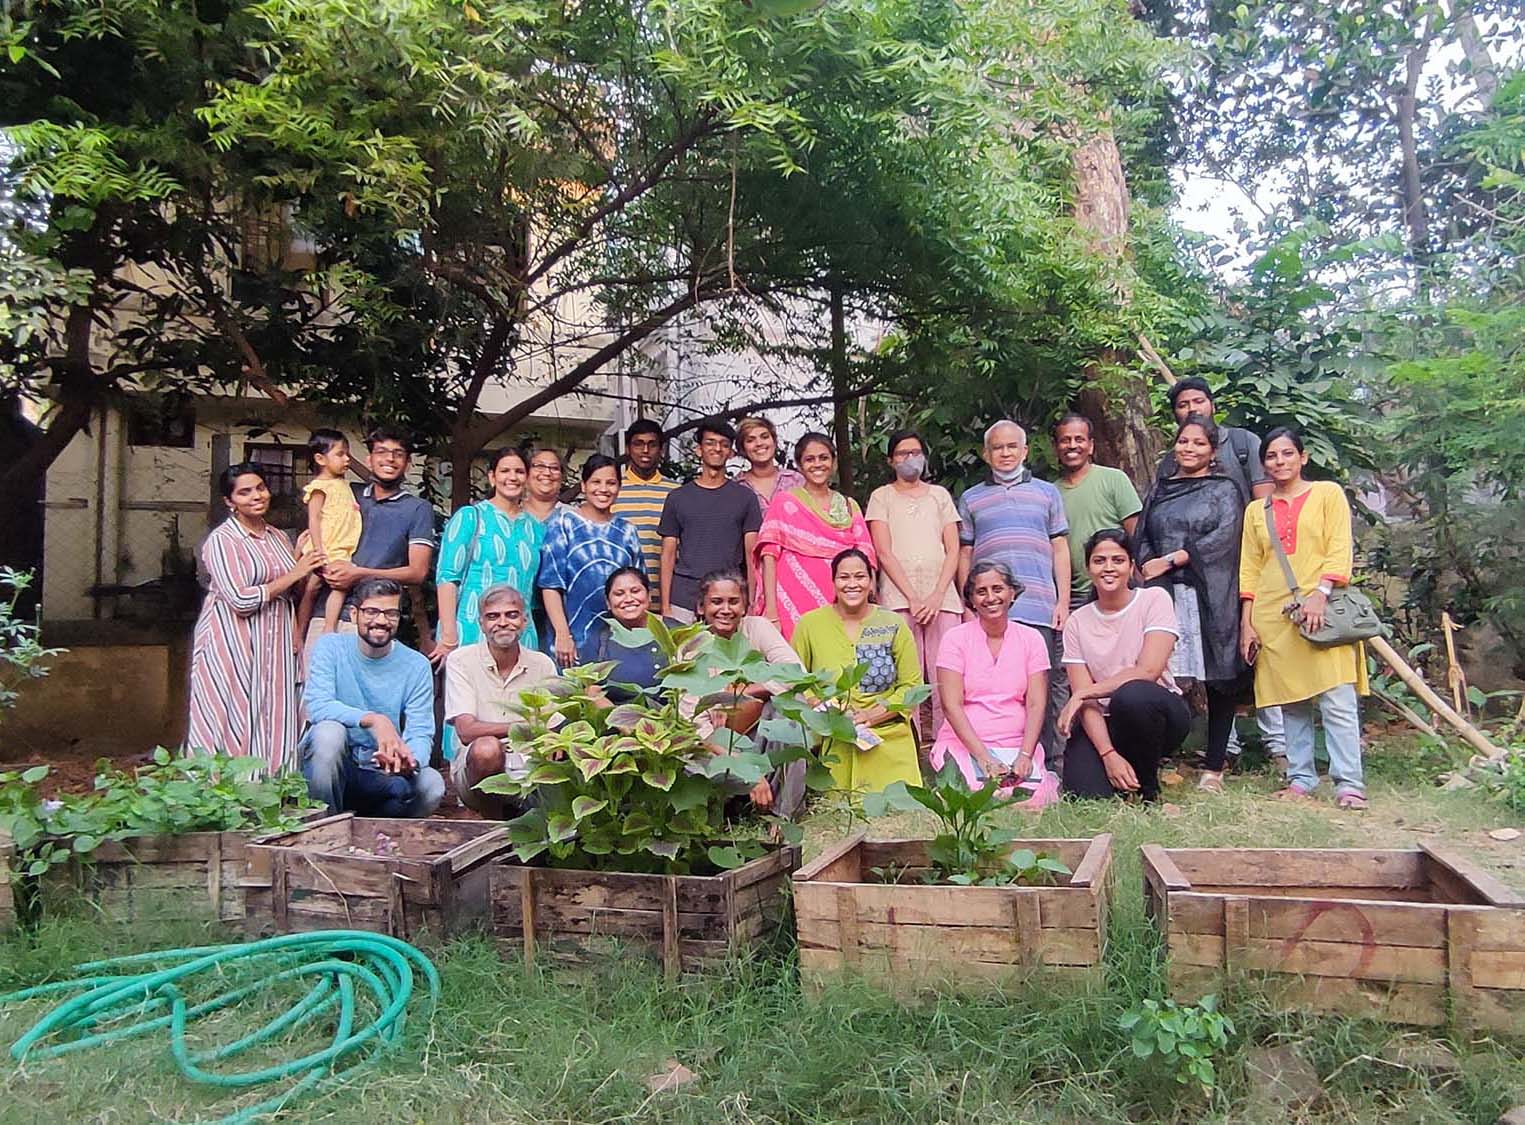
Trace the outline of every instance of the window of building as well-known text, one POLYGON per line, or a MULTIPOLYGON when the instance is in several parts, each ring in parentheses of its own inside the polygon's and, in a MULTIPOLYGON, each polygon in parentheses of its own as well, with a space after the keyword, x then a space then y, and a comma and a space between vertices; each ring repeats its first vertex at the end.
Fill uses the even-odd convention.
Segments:
POLYGON ((273 498, 298 497, 312 476, 307 461, 305 447, 267 443, 246 443, 245 448, 245 460, 261 467, 273 498))

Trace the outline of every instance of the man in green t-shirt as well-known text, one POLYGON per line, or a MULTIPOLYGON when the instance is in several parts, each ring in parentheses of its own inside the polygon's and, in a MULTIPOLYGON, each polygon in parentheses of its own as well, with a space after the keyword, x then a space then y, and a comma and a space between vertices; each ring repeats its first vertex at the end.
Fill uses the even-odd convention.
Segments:
POLYGON ((1093 463, 1094 445, 1091 422, 1083 415, 1071 413, 1061 418, 1054 428, 1054 438, 1062 475, 1056 483, 1067 515, 1072 569, 1072 607, 1092 599, 1093 594, 1084 559, 1085 543, 1095 532, 1104 528, 1122 528, 1132 537, 1142 504, 1132 483, 1122 470, 1093 463))

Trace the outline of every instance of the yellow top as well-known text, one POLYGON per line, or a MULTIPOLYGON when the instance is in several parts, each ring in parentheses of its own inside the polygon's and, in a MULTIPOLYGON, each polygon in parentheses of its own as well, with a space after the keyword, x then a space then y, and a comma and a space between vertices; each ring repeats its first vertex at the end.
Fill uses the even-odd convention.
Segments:
MULTIPOLYGON (((362 526, 360 510, 352 489, 346 480, 320 477, 312 481, 304 487, 302 497, 305 508, 314 493, 321 492, 325 498, 321 515, 321 525, 324 555, 331 561, 351 559, 360 537, 362 526)), ((305 555, 310 549, 310 536, 304 531, 298 540, 298 554, 305 555)))
MULTIPOLYGON (((1251 620, 1262 647, 1254 669, 1256 706, 1266 707, 1305 701, 1341 684, 1355 683, 1365 692, 1364 648, 1356 644, 1321 649, 1306 640, 1283 611, 1292 599, 1268 532, 1264 501, 1256 500, 1247 507, 1243 525, 1239 583, 1242 598, 1254 599, 1251 620)), ((1312 482, 1307 491, 1289 500, 1272 499, 1279 533, 1301 592, 1304 596, 1324 580, 1334 585, 1348 584, 1354 567, 1351 511, 1341 488, 1333 482, 1312 482)))

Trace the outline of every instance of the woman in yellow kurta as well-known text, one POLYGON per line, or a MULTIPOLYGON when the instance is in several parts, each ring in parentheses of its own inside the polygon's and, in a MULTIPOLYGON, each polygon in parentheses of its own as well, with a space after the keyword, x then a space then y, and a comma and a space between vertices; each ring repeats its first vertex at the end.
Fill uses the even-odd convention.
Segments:
POLYGON ((1307 641, 1285 611, 1292 597, 1272 544, 1266 518, 1267 504, 1298 584, 1303 617, 1319 628, 1330 592, 1350 582, 1354 566, 1350 507, 1340 486, 1331 482, 1307 482, 1301 476, 1308 458, 1297 432, 1284 427, 1271 430, 1262 444, 1262 459, 1275 488, 1269 498, 1250 504, 1244 519, 1239 581, 1242 604, 1241 646, 1245 659, 1254 665, 1256 707, 1281 707, 1285 725, 1288 785, 1276 795, 1285 800, 1307 800, 1319 783, 1314 761, 1313 705, 1316 700, 1323 722, 1338 805, 1350 809, 1365 809, 1357 686, 1364 686, 1364 654, 1359 644, 1320 648, 1307 641))
POLYGON ((917 786, 921 780, 914 736, 907 716, 890 711, 886 705, 901 702, 907 690, 921 684, 920 665, 912 635, 900 616, 869 602, 874 585, 873 570, 865 553, 851 547, 834 557, 831 568, 834 596, 831 604, 805 613, 797 621, 791 641, 806 671, 836 671, 862 662, 868 669, 851 698, 854 717, 860 728, 868 728, 879 741, 866 750, 853 743, 829 742, 822 753, 840 790, 877 793, 896 780, 917 786))

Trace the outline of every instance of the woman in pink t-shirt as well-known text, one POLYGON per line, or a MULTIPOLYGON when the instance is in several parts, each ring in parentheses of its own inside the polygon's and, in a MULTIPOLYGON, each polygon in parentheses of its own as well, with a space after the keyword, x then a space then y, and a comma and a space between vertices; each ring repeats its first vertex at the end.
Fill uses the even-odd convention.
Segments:
POLYGON ((1179 630, 1170 593, 1160 588, 1131 589, 1134 570, 1127 535, 1120 528, 1097 531, 1086 544, 1087 569, 1096 592, 1096 600, 1071 614, 1063 632, 1063 660, 1073 692, 1056 723, 1067 740, 1064 770, 1064 790, 1082 797, 1106 797, 1137 792, 1148 802, 1159 797, 1158 761, 1178 748, 1190 728, 1191 715, 1168 670, 1179 630))
POLYGON ((1007 613, 1023 588, 1005 563, 990 561, 976 565, 965 581, 964 600, 977 617, 947 631, 937 653, 937 676, 944 718, 929 757, 936 770, 951 756, 971 789, 993 777, 1002 779, 1002 790, 1026 789, 1031 795, 1024 807, 1040 808, 1058 799, 1058 778, 1044 768, 1044 750, 1038 743, 1047 705, 1049 659, 1046 641, 1035 629, 1008 619, 1007 613))

